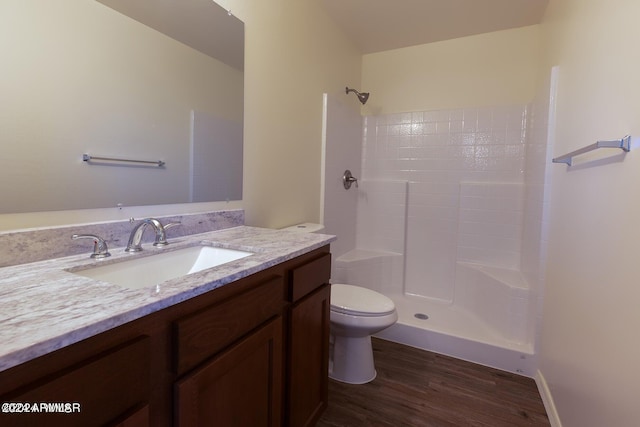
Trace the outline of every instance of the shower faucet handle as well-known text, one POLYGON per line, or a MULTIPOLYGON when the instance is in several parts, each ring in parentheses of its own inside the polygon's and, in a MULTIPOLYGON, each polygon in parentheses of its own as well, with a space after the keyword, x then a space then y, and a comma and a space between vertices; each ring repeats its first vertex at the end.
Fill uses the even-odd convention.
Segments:
POLYGON ((343 180, 343 185, 346 190, 350 189, 352 184, 355 183, 356 188, 358 188, 358 180, 352 174, 350 170, 346 170, 344 173, 342 180, 343 180))

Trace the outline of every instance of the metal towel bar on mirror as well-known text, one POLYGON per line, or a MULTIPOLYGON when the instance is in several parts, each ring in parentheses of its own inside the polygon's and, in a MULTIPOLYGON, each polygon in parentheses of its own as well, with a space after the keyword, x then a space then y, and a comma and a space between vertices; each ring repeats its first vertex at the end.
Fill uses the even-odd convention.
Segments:
POLYGON ((165 166, 165 162, 161 160, 154 161, 142 160, 128 159, 116 158, 104 157, 92 156, 85 153, 82 159, 88 163, 93 160, 106 161, 115 162, 134 163, 145 164, 149 164, 161 167, 165 166))
POLYGON ((627 135, 621 139, 616 140, 598 141, 595 143, 590 145, 566 154, 552 159, 552 163, 564 163, 571 167, 572 164, 572 157, 582 154, 601 148, 616 148, 621 149, 626 152, 630 152, 630 146, 631 136, 627 135))

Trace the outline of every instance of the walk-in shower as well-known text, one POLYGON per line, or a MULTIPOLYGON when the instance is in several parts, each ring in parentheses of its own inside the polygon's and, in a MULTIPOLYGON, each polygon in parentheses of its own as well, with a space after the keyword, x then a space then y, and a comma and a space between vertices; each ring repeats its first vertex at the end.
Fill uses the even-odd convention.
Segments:
POLYGON ((547 159, 545 100, 525 105, 478 107, 360 117, 349 112, 346 104, 337 97, 325 96, 325 165, 323 219, 328 233, 339 236, 332 250, 334 256, 332 281, 367 287, 387 295, 394 301, 399 315, 397 324, 379 334, 383 338, 533 377, 535 362, 534 342, 541 284, 545 166, 547 159), (345 167, 355 168, 359 163, 359 188, 345 190, 340 179, 345 167), (534 110, 537 121, 529 120, 534 110), (359 147, 347 151, 344 146, 359 147))

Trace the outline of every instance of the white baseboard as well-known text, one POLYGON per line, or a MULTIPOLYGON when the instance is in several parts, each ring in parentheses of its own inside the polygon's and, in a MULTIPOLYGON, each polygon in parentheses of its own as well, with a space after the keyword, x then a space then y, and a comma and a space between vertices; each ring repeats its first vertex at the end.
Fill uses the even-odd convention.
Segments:
POLYGON ((559 416, 552 396, 550 390, 544 377, 540 370, 537 370, 534 379, 536 383, 548 416, 550 423, 551 427, 563 427, 559 416))

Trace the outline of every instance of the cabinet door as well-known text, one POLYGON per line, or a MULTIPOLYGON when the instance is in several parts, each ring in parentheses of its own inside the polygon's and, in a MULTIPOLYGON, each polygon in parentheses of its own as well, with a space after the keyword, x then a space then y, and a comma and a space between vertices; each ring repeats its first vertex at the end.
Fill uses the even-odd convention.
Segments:
MULTIPOLYGON (((143 336, 44 378, 13 393, 1 397, 2 402, 21 402, 21 412, 10 413, 0 412, 0 426, 59 426, 72 427, 103 426, 120 415, 148 401, 149 393, 150 372, 148 367, 150 342, 148 337, 143 336), (31 409, 26 414, 24 404, 31 403, 31 409)), ((142 426, 143 422, 129 425, 142 426)))
POLYGON ((149 405, 145 404, 144 406, 134 409, 130 411, 125 415, 121 417, 117 420, 108 425, 108 427, 147 427, 151 426, 150 422, 150 418, 149 405))
POLYGON ((292 308, 291 317, 290 353, 289 357, 290 365, 288 390, 289 426, 294 427, 314 425, 327 406, 328 390, 328 357, 329 335, 330 295, 330 285, 323 285, 313 293, 301 300, 292 308))
POLYGON ((176 399, 176 425, 181 427, 210 426, 248 426, 253 427, 281 425, 282 389, 282 317, 279 316, 247 336, 227 350, 205 363, 177 383, 175 387, 176 399))

